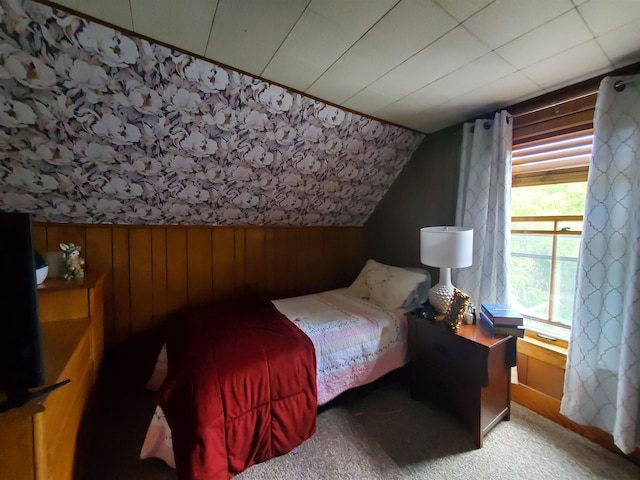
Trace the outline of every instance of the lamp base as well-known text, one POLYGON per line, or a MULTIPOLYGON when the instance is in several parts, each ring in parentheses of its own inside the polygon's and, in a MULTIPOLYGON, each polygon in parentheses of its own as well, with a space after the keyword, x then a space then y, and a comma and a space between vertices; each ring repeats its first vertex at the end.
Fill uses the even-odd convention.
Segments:
POLYGON ((454 294, 454 286, 450 284, 445 284, 439 283, 431 288, 428 296, 430 304, 440 313, 446 313, 448 309, 451 299, 454 294))

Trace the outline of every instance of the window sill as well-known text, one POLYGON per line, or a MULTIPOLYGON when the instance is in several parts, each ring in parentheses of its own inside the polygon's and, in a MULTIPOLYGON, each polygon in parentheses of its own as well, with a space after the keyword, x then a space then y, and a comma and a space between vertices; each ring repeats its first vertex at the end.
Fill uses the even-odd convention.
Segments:
POLYGON ((525 317, 524 324, 528 332, 533 332, 534 337, 538 334, 545 338, 549 338, 552 343, 556 339, 560 341, 559 344, 565 344, 568 342, 570 334, 570 329, 563 327, 542 322, 529 317, 525 317))

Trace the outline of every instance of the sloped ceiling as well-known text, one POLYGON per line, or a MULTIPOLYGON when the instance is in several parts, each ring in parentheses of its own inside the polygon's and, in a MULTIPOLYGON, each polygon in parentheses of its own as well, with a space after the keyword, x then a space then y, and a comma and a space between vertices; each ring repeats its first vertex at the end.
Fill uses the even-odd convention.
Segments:
POLYGON ((364 223, 422 139, 422 134, 355 114, 264 81, 28 0, 0 0, 0 208, 34 213, 38 220, 60 222, 157 224, 195 224, 360 225, 364 223))
POLYGON ((428 133, 610 71, 640 61, 640 0, 192 0, 188 2, 168 0, 60 0, 57 3, 112 24, 344 107, 420 131, 428 133))

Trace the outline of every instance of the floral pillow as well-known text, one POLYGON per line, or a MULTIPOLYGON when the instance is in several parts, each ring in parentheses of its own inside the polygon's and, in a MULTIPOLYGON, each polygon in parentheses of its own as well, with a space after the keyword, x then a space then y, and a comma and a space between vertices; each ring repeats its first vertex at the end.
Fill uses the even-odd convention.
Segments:
POLYGON ((403 268, 382 264, 370 259, 365 265, 360 273, 348 290, 350 294, 359 298, 365 298, 387 310, 393 310, 403 307, 410 296, 415 297, 415 292, 418 287, 429 279, 426 272, 414 271, 403 268))

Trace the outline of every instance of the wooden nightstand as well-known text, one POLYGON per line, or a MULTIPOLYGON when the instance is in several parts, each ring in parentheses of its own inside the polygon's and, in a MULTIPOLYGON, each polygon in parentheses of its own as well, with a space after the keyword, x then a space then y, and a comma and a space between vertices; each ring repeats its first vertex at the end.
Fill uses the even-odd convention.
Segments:
POLYGON ((471 429, 478 447, 481 449, 484 435, 502 419, 510 420, 510 368, 516 364, 516 338, 508 336, 500 337, 492 337, 482 326, 470 325, 462 325, 455 334, 444 322, 428 320, 413 314, 408 314, 411 394, 414 399, 426 398, 448 409, 471 429))

